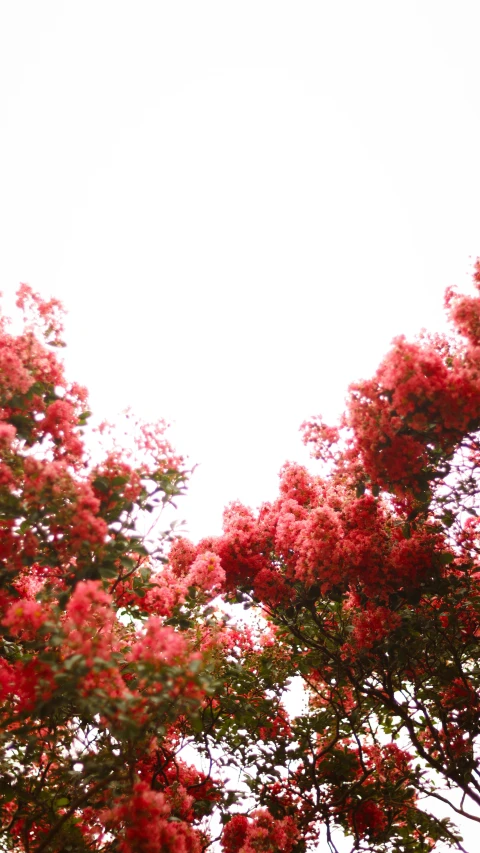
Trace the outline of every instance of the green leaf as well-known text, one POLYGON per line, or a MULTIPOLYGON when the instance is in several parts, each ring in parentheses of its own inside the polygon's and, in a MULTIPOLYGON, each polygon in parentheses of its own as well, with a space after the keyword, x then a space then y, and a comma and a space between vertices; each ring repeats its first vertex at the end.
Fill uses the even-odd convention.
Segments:
POLYGON ((100 577, 107 580, 112 578, 117 577, 119 572, 117 566, 110 564, 104 564, 98 567, 98 571, 100 575, 100 577))
POLYGON ((83 655, 79 654, 75 654, 68 658, 64 662, 64 668, 68 671, 70 670, 77 664, 84 661, 83 655))
POLYGON ((116 487, 124 485, 127 483, 129 478, 125 476, 120 476, 120 475, 115 477, 110 481, 112 486, 116 487))

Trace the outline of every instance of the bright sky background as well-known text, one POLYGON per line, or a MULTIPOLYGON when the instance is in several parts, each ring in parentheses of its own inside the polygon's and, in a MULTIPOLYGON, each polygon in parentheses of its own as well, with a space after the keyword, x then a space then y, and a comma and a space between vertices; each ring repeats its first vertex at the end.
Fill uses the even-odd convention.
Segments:
POLYGON ((222 506, 235 498, 253 506, 275 495, 278 471, 285 458, 307 460, 298 432, 299 423, 313 413, 336 417, 350 381, 371 375, 394 334, 441 327, 443 290, 451 283, 467 286, 471 260, 480 254, 480 53, 478 46, 480 7, 477 2, 421 2, 219 0, 215 2, 84 0, 80 2, 4 2, 0 11, 0 288, 11 297, 19 281, 63 300, 68 312, 66 360, 70 376, 88 386, 95 414, 112 418, 129 404, 143 417, 173 419, 176 447, 200 464, 181 509, 193 538, 220 531, 222 506))

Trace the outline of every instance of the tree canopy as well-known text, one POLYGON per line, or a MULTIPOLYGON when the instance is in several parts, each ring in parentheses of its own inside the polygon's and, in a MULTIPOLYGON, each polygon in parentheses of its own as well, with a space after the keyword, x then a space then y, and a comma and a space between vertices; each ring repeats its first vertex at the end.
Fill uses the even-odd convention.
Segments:
POLYGON ((193 543, 161 526, 162 510, 183 493, 189 476, 185 460, 171 449, 164 422, 146 426, 130 415, 126 446, 107 425, 91 426, 86 390, 67 380, 57 349, 62 345, 62 307, 21 285, 17 303, 24 315, 23 331, 13 334, 4 316, 0 328, 0 849, 23 853, 104 851, 108 853, 200 853, 210 848, 230 853, 304 853, 325 847, 335 853, 340 835, 348 836, 352 850, 421 853, 443 841, 463 849, 455 823, 429 812, 426 795, 451 804, 450 814, 480 822, 480 776, 476 743, 480 728, 480 506, 480 264, 476 262, 473 296, 447 291, 445 303, 452 325, 451 336, 422 333, 414 343, 398 337, 372 379, 351 385, 341 421, 333 427, 316 417, 303 425, 304 440, 321 463, 316 474, 293 462, 281 470, 278 498, 254 511, 235 502, 225 509, 223 535, 193 543), (295 677, 305 690, 305 710, 290 719, 285 706, 285 690, 295 677), (141 532, 150 518, 154 538, 141 532))

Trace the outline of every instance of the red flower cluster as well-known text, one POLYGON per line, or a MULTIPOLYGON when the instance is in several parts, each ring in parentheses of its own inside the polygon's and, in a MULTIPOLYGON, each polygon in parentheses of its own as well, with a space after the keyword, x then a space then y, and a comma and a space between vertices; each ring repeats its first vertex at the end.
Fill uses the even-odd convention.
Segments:
MULTIPOLYGON (((123 853, 158 853, 163 850, 167 853, 201 853, 201 835, 183 820, 170 820, 172 813, 172 803, 163 792, 153 790, 148 783, 140 781, 135 784, 131 797, 119 802, 112 808, 103 812, 102 819, 107 829, 114 830, 119 842, 119 850, 123 853)), ((184 792, 183 797, 186 802, 182 807, 188 810, 191 798, 184 792)))
POLYGON ((258 810, 251 813, 248 818, 244 815, 235 815, 225 827, 222 837, 222 845, 225 853, 278 853, 291 853, 298 836, 298 830, 292 818, 288 817, 281 820, 276 820, 265 810, 258 810))
POLYGON ((230 507, 226 516, 225 533, 220 539, 200 541, 197 552, 190 545, 189 560, 205 546, 219 556, 226 576, 225 587, 253 589, 257 598, 270 606, 276 606, 292 597, 292 584, 300 583, 306 588, 319 585, 323 594, 335 587, 346 589, 359 585, 368 594, 382 595, 432 576, 438 571, 438 556, 449 547, 435 524, 413 531, 405 531, 386 503, 368 494, 358 497, 352 491, 317 478, 311 478, 302 466, 289 465, 281 475, 280 496, 273 504, 264 506, 256 518, 252 512, 237 504, 230 507))
MULTIPOLYGON (((305 442, 312 444, 314 456, 344 461, 356 476, 395 494, 400 499, 424 494, 430 480, 441 477, 445 463, 449 461, 464 437, 480 427, 480 300, 478 296, 457 295, 451 288, 447 291, 446 304, 454 327, 467 341, 463 344, 440 335, 425 336, 413 344, 400 335, 393 342, 393 348, 380 365, 373 378, 351 385, 346 414, 342 422, 347 449, 341 452, 334 449, 341 437, 341 430, 326 426, 319 418, 303 424, 305 442)), ((480 262, 476 261, 474 281, 478 290, 480 262)))

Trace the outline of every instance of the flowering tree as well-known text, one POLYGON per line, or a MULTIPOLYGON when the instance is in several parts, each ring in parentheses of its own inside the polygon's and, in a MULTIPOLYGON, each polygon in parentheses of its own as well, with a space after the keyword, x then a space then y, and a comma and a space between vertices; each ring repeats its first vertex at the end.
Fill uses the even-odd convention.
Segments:
MULTIPOLYGON (((279 497, 255 513, 236 503, 226 509, 223 535, 193 544, 166 531, 152 549, 139 532, 141 518, 153 516, 183 491, 187 477, 184 460, 172 453, 163 426, 130 425, 137 436, 135 453, 113 444, 94 460, 85 445, 89 425, 85 390, 67 382, 55 349, 61 342, 61 313, 57 302, 45 302, 23 285, 17 302, 26 314, 23 332, 13 336, 4 319, 0 328, 0 623, 2 642, 0 658, 0 848, 21 853, 92 851, 200 853, 216 842, 225 853, 299 853, 318 849, 318 837, 334 852, 337 829, 350 838, 354 850, 421 853, 442 840, 463 849, 454 825, 429 813, 423 801, 426 794, 448 802, 462 816, 479 821, 480 779, 475 745, 480 725, 480 597, 478 475, 480 456, 480 297, 447 293, 446 304, 456 331, 451 338, 423 335, 415 344, 399 337, 372 380, 351 386, 342 423, 331 428, 317 418, 304 425, 304 437, 323 464, 320 475, 290 463, 281 472, 279 497), (302 678, 306 697, 305 712, 290 720, 282 698, 291 678, 302 678), (243 623, 236 616, 241 605, 262 617, 243 623)), ((479 263, 473 281, 480 290, 479 263)))
MULTIPOLYGON (((84 447, 87 417, 85 389, 67 382, 54 348, 61 345, 61 311, 58 302, 44 302, 26 286, 20 288, 17 305, 26 313, 23 333, 13 336, 4 318, 0 327, 0 599, 1 643, 0 666, 0 849, 20 851, 201 851, 209 844, 200 822, 225 795, 212 778, 177 758, 187 730, 202 728, 202 713, 214 689, 215 627, 204 621, 201 632, 165 624, 187 594, 190 581, 176 579, 168 568, 156 572, 162 558, 162 539, 153 555, 137 532, 142 514, 150 515, 182 493, 187 475, 183 460, 171 451, 161 423, 153 427, 137 424, 136 461, 114 444, 94 463, 84 447)), ((199 560, 193 570, 199 578, 204 560, 199 560)))
MULTIPOLYGON (((461 848, 459 833, 447 818, 440 820, 429 814, 422 801, 429 795, 448 805, 465 819, 480 822, 480 776, 476 743, 480 728, 480 567, 479 562, 480 354, 480 265, 478 261, 473 276, 477 292, 470 297, 448 290, 445 303, 455 332, 450 337, 422 334, 414 344, 398 337, 372 379, 351 386, 344 416, 336 428, 316 419, 304 424, 304 437, 324 466, 316 477, 299 465, 287 464, 281 473, 279 498, 255 512, 235 503, 226 510, 223 537, 203 541, 191 553, 192 560, 204 549, 219 556, 225 575, 225 596, 261 607, 276 638, 273 652, 264 649, 250 665, 257 674, 270 665, 279 681, 295 674, 302 677, 309 700, 306 713, 289 722, 282 711, 260 729, 262 745, 256 749, 245 739, 240 746, 234 725, 221 731, 226 746, 245 765, 256 768, 250 783, 261 804, 277 819, 293 816, 301 838, 298 849, 323 826, 332 851, 336 825, 352 837, 354 849, 417 851, 430 849, 440 838, 461 848)), ((226 827, 224 849, 255 849, 246 816, 235 817, 226 827)))

